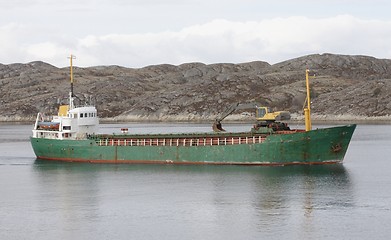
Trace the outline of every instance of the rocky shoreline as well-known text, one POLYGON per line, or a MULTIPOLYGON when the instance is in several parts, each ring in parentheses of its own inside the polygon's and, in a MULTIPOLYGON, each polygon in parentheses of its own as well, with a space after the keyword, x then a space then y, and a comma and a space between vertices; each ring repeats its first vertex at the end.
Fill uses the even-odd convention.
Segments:
MULTIPOLYGON (((149 122, 177 122, 200 123, 213 123, 214 118, 205 118, 193 116, 186 116, 186 115, 174 117, 161 117, 161 118, 150 116, 140 116, 131 115, 126 116, 107 118, 100 118, 100 123, 120 123, 149 122)), ((372 117, 364 116, 342 115, 335 115, 329 116, 314 114, 312 114, 311 119, 313 123, 341 123, 378 124, 391 124, 391 115, 386 116, 372 117)), ((24 117, 18 116, 16 117, 0 117, 0 123, 34 123, 36 119, 33 117, 24 117)), ((223 121, 229 123, 253 122, 255 121, 253 117, 245 116, 238 114, 234 114, 228 117, 223 121)), ((292 114, 292 118, 287 122, 304 122, 304 116, 296 114, 292 114)))

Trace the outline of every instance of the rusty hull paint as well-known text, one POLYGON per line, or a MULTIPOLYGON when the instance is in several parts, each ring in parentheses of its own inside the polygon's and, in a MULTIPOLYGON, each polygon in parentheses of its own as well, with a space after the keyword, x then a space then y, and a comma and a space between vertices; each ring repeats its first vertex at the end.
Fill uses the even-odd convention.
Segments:
POLYGON ((37 159, 48 161, 71 162, 89 163, 100 164, 151 164, 184 165, 237 165, 246 166, 250 165, 257 166, 279 166, 302 165, 325 165, 341 163, 343 161, 337 160, 332 161, 314 162, 291 162, 282 164, 280 163, 270 163, 266 162, 262 163, 261 162, 257 163, 253 163, 249 162, 248 163, 228 162, 182 162, 167 160, 163 161, 151 160, 96 160, 76 159, 60 158, 56 159, 43 157, 37 157, 37 159))

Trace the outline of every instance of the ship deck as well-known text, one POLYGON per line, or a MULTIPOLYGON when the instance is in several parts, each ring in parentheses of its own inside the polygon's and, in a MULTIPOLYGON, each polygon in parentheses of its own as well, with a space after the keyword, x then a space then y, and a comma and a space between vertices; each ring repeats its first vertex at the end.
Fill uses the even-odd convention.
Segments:
POLYGON ((105 134, 103 135, 96 135, 89 137, 96 142, 98 146, 202 146, 225 145, 250 144, 263 143, 269 135, 284 134, 290 134, 304 131, 302 130, 290 130, 288 131, 279 131, 271 132, 273 131, 258 133, 260 132, 240 132, 234 133, 230 132, 214 133, 194 133, 188 134, 184 133, 178 134, 132 134, 110 135, 105 134))

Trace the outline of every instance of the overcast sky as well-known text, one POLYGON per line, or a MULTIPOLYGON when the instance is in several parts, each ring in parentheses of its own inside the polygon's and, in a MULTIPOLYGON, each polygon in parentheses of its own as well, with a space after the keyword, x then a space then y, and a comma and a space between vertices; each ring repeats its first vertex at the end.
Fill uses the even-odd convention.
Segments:
POLYGON ((38 60, 47 62, 58 67, 68 66, 67 56, 71 54, 76 55, 75 65, 83 67, 101 65, 119 65, 129 67, 140 67, 157 64, 167 63, 176 65, 187 62, 219 63, 223 62, 238 63, 260 60, 275 63, 313 53, 328 53, 373 56, 379 58, 391 58, 391 1, 385 0, 224 0, 0 0, 0 64, 25 63, 38 60))

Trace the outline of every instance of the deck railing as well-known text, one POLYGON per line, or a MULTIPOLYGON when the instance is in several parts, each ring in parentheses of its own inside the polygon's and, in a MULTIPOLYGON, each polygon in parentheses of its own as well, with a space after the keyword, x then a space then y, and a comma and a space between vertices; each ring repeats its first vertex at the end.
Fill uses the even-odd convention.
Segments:
POLYGON ((261 143, 265 141, 266 137, 258 136, 248 137, 216 137, 194 138, 111 138, 97 139, 96 142, 99 146, 206 146, 227 145, 248 144, 252 144, 261 143))

